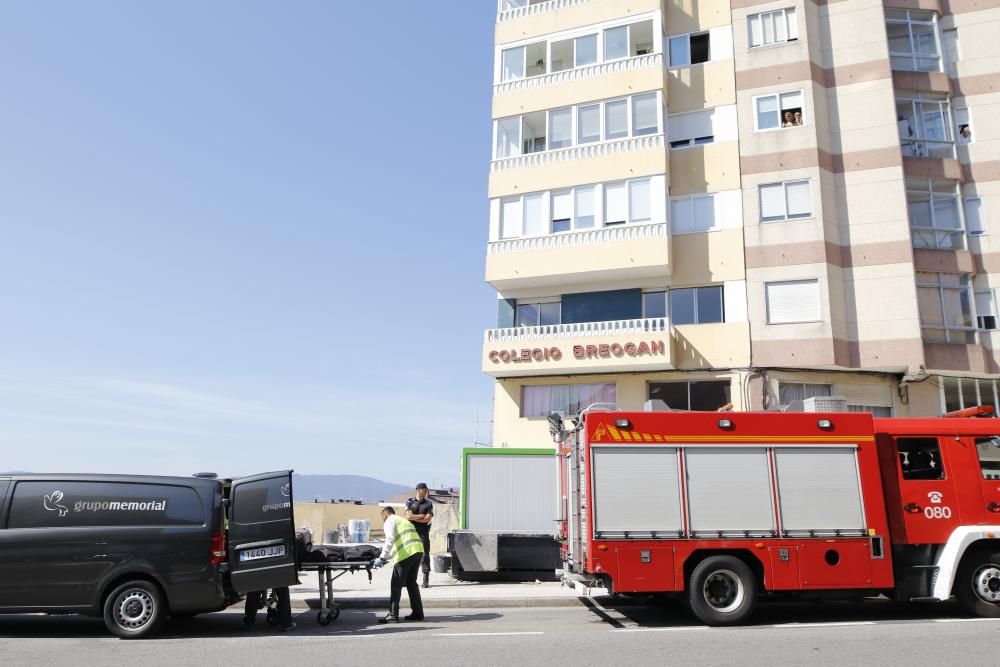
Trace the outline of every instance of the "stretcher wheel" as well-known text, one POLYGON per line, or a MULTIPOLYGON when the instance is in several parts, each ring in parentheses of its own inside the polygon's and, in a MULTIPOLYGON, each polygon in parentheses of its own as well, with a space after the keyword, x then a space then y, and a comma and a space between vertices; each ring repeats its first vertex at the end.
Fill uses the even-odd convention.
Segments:
POLYGON ((279 622, 278 614, 276 609, 268 608, 266 614, 266 619, 267 623, 271 626, 278 626, 279 622))
POLYGON ((340 613, 339 607, 335 607, 331 608, 330 612, 319 612, 317 615, 317 621, 320 625, 325 626, 338 618, 340 613))

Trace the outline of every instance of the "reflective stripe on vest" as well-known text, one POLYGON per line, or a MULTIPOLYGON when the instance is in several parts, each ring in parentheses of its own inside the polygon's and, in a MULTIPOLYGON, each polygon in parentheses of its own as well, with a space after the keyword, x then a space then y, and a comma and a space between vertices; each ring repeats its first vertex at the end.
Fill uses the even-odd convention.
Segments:
POLYGON ((418 553, 423 553, 423 544, 412 523, 407 520, 397 517, 396 524, 396 535, 392 547, 393 562, 398 563, 418 553))

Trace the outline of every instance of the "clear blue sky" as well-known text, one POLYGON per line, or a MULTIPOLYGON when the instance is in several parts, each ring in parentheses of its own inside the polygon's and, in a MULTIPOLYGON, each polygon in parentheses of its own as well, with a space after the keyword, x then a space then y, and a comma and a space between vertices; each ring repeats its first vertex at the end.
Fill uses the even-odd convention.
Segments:
POLYGON ((407 484, 417 481, 457 483, 459 450, 473 442, 476 409, 489 414, 492 388, 479 368, 483 330, 495 320, 495 295, 482 281, 489 208, 487 198, 494 0, 427 2, 296 1, 46 2, 31 0, 0 4, 0 470, 243 474, 288 467, 304 473, 355 473, 407 484))

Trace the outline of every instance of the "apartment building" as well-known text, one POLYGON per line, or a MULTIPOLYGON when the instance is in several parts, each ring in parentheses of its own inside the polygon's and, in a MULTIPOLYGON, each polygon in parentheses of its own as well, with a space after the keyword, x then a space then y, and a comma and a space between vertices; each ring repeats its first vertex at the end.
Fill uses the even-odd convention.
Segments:
POLYGON ((997 404, 1000 338, 995 291, 1000 284, 1000 39, 1000 1, 987 0, 499 0, 495 34, 493 153, 489 176, 490 222, 485 278, 498 294, 497 326, 485 332, 481 369, 495 378, 494 445, 541 446, 549 443, 545 415, 603 402, 638 410, 647 399, 661 399, 675 409, 761 410, 811 396, 844 395, 851 409, 895 416, 929 415, 977 404, 997 404))

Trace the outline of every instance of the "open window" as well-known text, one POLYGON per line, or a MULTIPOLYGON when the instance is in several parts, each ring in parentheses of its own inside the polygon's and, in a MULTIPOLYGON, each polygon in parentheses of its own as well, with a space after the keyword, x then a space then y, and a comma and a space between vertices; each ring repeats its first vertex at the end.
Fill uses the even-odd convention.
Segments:
POLYGON ((760 96, 755 98, 755 114, 756 131, 760 132, 782 128, 782 129, 803 126, 805 122, 803 107, 803 99, 802 90, 793 92, 760 96))
POLYGON ((919 438, 899 438, 896 442, 901 472, 904 480, 945 480, 945 473, 938 442, 936 438, 919 438))

